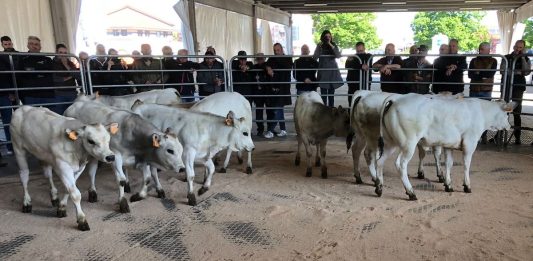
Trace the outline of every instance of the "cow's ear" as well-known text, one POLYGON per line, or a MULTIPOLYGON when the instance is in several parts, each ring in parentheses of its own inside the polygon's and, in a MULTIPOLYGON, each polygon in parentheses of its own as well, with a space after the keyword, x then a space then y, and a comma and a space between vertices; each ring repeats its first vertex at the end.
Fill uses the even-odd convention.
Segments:
POLYGON ((153 135, 152 133, 152 146, 155 148, 159 148, 160 146, 160 142, 161 138, 158 134, 154 133, 153 135))
POLYGON ((132 105, 131 110, 135 110, 135 108, 143 104, 144 104, 140 99, 136 99, 138 100, 135 100, 134 104, 132 105))
POLYGON ((334 116, 338 116, 339 112, 338 114, 338 109, 335 107, 333 107, 332 110, 334 116))
POLYGON ((114 135, 118 132, 119 128, 119 127, 118 123, 111 123, 107 125, 106 128, 112 135, 114 135))
POLYGON ((169 127, 167 127, 165 131, 165 134, 167 134, 171 133, 172 129, 169 127))
POLYGON ((234 117, 235 117, 233 112, 231 111, 229 111, 225 120, 225 124, 229 126, 233 126, 234 124, 234 117))
POLYGON ((67 129, 66 128, 66 132, 67 136, 69 139, 74 141, 78 139, 78 134, 75 130, 67 129))
POLYGON ((100 96, 99 91, 96 91, 95 93, 95 97, 97 100, 100 96))
POLYGON ((508 102, 510 103, 506 103, 502 104, 502 109, 506 112, 512 112, 517 105, 517 103, 515 102, 508 102))

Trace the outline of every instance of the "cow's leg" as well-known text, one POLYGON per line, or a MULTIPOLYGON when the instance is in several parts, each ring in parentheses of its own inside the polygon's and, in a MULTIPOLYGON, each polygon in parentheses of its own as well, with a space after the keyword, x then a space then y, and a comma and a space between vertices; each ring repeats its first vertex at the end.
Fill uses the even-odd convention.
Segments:
POLYGON ((311 145, 307 139, 302 139, 303 144, 306 151, 307 166, 306 173, 306 177, 311 177, 312 175, 312 162, 311 162, 313 154, 312 151, 311 145))
POLYGON ((133 202, 139 201, 146 198, 148 189, 148 185, 150 181, 150 177, 151 175, 150 170, 150 166, 146 164, 144 164, 144 165, 140 167, 140 171, 141 171, 143 175, 143 179, 141 191, 132 195, 130 198, 130 201, 133 202))
POLYGON ((14 155, 15 153, 17 163, 19 167, 19 173, 24 193, 22 212, 25 213, 30 213, 32 210, 31 198, 29 194, 28 188, 29 174, 29 170, 26 155, 26 151, 18 146, 14 142, 14 155))
POLYGON ((247 166, 246 172, 247 174, 251 174, 253 173, 252 158, 252 151, 248 151, 247 166))
POLYGON ((88 201, 92 203, 93 203, 98 201, 97 196, 97 194, 95 184, 95 178, 98 167, 98 160, 96 159, 91 159, 89 163, 88 164, 88 170, 90 178, 91 186, 88 192, 88 201))
POLYGON ((50 192, 51 202, 53 207, 58 207, 59 203, 59 200, 57 194, 57 189, 54 184, 53 179, 52 170, 52 166, 50 165, 43 165, 43 172, 46 178, 47 177, 48 178, 50 185, 50 192))
POLYGON ((436 167, 436 172, 438 179, 439 183, 443 183, 444 181, 444 177, 442 169, 440 164, 440 159, 442 152, 442 147, 438 146, 434 147, 433 146, 433 151, 436 167))
POLYGON ((320 154, 320 143, 317 143, 316 148, 315 163, 315 167, 319 167, 321 166, 320 157, 319 152, 320 154))
POLYGON ((297 143, 298 141, 297 149, 296 153, 295 160, 294 164, 297 166, 301 165, 300 164, 301 157, 300 156, 300 152, 301 146, 303 142, 301 136, 299 135, 297 135, 297 143))
MULTIPOLYGON (((359 166, 359 159, 361 154, 365 147, 365 143, 363 139, 361 137, 355 136, 355 141, 352 145, 351 150, 352 150, 352 154, 353 166, 354 176, 356 180, 356 184, 361 184, 363 183, 361 178, 359 166)), ((367 164, 368 164, 368 160, 365 154, 365 160, 367 160, 367 164)))
MULTIPOLYGON (((67 163, 61 162, 58 165, 59 170, 58 172, 60 177, 76 208, 77 221, 79 230, 84 231, 90 230, 89 226, 86 219, 85 215, 81 207, 81 194, 77 187, 75 183, 74 174, 71 167, 67 163)), ((67 206, 65 205, 59 205, 58 210, 67 206)))
POLYGON ((196 155, 196 151, 193 149, 189 148, 184 150, 183 155, 183 159, 185 166, 187 178, 187 186, 188 190, 187 194, 188 202, 189 205, 194 206, 197 204, 193 186, 195 174, 194 171, 194 160, 196 155))
POLYGON ((119 202, 120 212, 123 213, 128 213, 131 211, 130 210, 127 199, 124 196, 125 187, 126 183, 126 177, 123 171, 123 162, 122 155, 119 153, 115 153, 115 160, 112 165, 112 167, 116 177, 116 180, 119 186, 119 202))
POLYGON ((242 151, 238 151, 237 154, 238 163, 241 164, 245 161, 243 161, 242 151))
POLYGON ((220 168, 219 173, 226 173, 227 171, 227 167, 228 167, 232 152, 233 151, 229 148, 228 147, 225 160, 222 168, 220 168))
POLYGON ((129 178, 129 172, 128 168, 123 168, 123 172, 125 179, 124 192, 127 193, 131 193, 131 190, 129 178))
MULTIPOLYGON (((383 185, 384 184, 383 171, 384 165, 386 161, 390 156, 396 152, 396 148, 390 149, 386 148, 384 151, 383 155, 379 158, 378 157, 378 151, 377 149, 373 150, 371 150, 371 155, 375 158, 376 172, 376 180, 374 181, 375 185, 375 192, 379 197, 382 195, 383 185)), ((373 171, 373 169, 370 165, 368 170, 373 171)))
POLYGON ((447 192, 453 192, 453 189, 451 185, 452 181, 451 180, 451 171, 453 164, 453 159, 452 150, 450 149, 444 149, 444 152, 446 156, 445 165, 445 170, 446 174, 444 184, 446 193, 447 192))
POLYGON ((473 153, 474 153, 476 144, 475 143, 473 144, 463 144, 463 157, 464 163, 463 161, 464 167, 464 183, 463 185, 465 194, 466 193, 471 193, 471 190, 469 172, 470 166, 473 153))
POLYGON ((367 147, 364 151, 364 156, 372 179, 372 183, 373 181, 375 186, 377 181, 378 180, 377 173, 377 156, 376 151, 378 150, 373 150, 373 148, 369 147, 367 147))
POLYGON ((415 151, 416 144, 407 144, 402 146, 402 149, 399 154, 396 161, 396 169, 400 172, 401 176, 402 182, 406 191, 406 193, 409 197, 409 200, 418 200, 415 194, 411 184, 409 180, 407 168, 408 163, 412 157, 415 151))
MULTIPOLYGON (((326 154, 327 139, 325 139, 320 142, 320 157, 322 162, 321 171, 321 176, 323 179, 327 179, 328 174, 327 173, 326 154)), ((317 153, 318 155, 318 152, 317 153)))
POLYGON ((159 198, 165 198, 166 196, 162 186, 159 180, 158 176, 158 172, 156 167, 151 167, 151 172, 152 178, 156 184, 156 190, 158 199, 159 198))
POLYGON ((206 175, 203 186, 199 189, 198 194, 199 195, 201 195, 208 191, 211 185, 213 173, 215 168, 213 163, 211 159, 210 159, 204 164, 206 168, 206 175))
POLYGON ((423 179, 425 178, 423 166, 423 159, 425 158, 426 154, 424 147, 419 144, 417 144, 417 146, 419 157, 419 162, 417 174, 417 178, 419 179, 423 179))

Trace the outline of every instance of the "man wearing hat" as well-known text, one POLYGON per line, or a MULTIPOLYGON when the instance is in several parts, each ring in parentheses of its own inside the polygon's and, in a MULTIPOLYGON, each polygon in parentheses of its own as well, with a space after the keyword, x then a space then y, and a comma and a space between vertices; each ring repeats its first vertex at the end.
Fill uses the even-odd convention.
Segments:
POLYGON ((197 81, 200 85, 199 86, 199 93, 201 97, 205 97, 214 93, 224 91, 224 69, 222 63, 215 63, 216 58, 214 57, 214 53, 210 51, 206 51, 204 61, 199 65, 200 70, 197 76, 197 81))
POLYGON ((238 59, 232 61, 232 78, 234 83, 233 87, 233 91, 237 92, 241 94, 247 98, 251 105, 252 99, 248 96, 253 94, 252 87, 249 83, 254 81, 256 79, 252 79, 252 75, 250 71, 254 64, 246 59, 247 53, 242 50, 238 52, 238 59), (248 82, 248 84, 240 84, 245 82, 248 82))

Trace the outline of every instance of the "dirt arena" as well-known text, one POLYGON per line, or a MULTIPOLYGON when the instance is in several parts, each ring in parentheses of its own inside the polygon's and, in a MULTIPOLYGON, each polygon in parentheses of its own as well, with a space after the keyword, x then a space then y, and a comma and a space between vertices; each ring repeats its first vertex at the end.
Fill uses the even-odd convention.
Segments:
MULTIPOLYGON (((419 200, 409 202, 391 161, 386 165, 384 193, 381 198, 376 197, 367 169, 363 171, 364 185, 355 185, 352 173, 351 153, 347 155, 343 140, 332 140, 328 149, 329 179, 320 179, 320 168, 314 168, 313 178, 304 178, 305 166, 293 166, 296 146, 295 137, 256 140, 253 175, 243 174, 244 166, 238 166, 234 158, 227 174, 216 173, 211 191, 198 198, 199 204, 195 207, 186 206, 186 183, 182 182, 185 174, 161 173, 162 182, 168 199, 157 199, 153 187, 146 200, 129 204, 132 212, 128 214, 118 214, 117 191, 114 178, 109 168, 99 171, 97 178, 99 203, 87 203, 88 175, 81 175, 78 186, 83 193, 82 206, 87 216, 91 231, 81 232, 76 229, 75 210, 70 201, 67 218, 55 218, 55 210, 50 204, 48 181, 35 169, 29 184, 34 213, 26 214, 21 212, 23 194, 18 175, 13 174, 0 178, 1 199, 0 204, 0 260, 468 260, 530 260, 533 255, 533 178, 531 174, 533 155, 531 146, 522 146, 523 150, 499 151, 493 146, 479 148, 473 158, 471 180, 473 194, 462 193, 463 168, 458 152, 454 156, 457 165, 452 175, 455 192, 446 193, 442 184, 437 183, 433 161, 427 159, 425 180, 410 178, 419 200)), ((140 173, 130 173, 134 191, 140 189, 140 173)), ((415 175, 417 160, 410 163, 410 174, 415 175)), ((195 189, 199 189, 203 175, 197 175, 195 189)))

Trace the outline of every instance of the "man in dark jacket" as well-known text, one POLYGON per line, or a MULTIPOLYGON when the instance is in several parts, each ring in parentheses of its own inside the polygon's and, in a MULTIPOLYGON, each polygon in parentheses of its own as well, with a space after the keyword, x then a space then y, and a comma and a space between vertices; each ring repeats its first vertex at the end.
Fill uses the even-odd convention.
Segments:
MULTIPOLYGON (((77 87, 76 79, 79 75, 79 71, 77 69, 75 65, 68 56, 55 56, 53 62, 54 70, 62 71, 54 74, 54 85, 61 88, 56 89, 55 92, 56 98, 58 103, 67 103, 69 104, 57 104, 57 113, 62 114, 70 105, 76 98, 77 94, 75 85, 77 87), (73 86, 70 88, 65 88, 65 87, 73 86)), ((67 48, 64 44, 56 44, 56 53, 63 55, 69 54, 67 48)))
MULTIPOLYGON (((445 91, 451 92, 453 94, 462 93, 464 90, 463 71, 467 68, 466 57, 462 56, 445 56, 438 59, 439 60, 435 60, 434 67, 438 71, 434 74, 440 74, 444 79, 434 79, 441 81, 446 82, 451 84, 439 84, 434 86, 433 92, 437 93, 445 91)), ((454 55, 458 54, 458 39, 451 39, 448 46, 449 48, 449 54, 454 55)))
MULTIPOLYGON (((202 63, 200 63, 200 70, 197 75, 197 81, 200 85, 199 86, 199 92, 200 96, 205 97, 216 92, 220 92, 225 90, 224 83, 224 69, 223 64, 219 62, 215 62, 216 58, 214 57, 206 57, 202 63)), ((205 54, 207 56, 214 56, 215 54, 208 50, 205 54)))
MULTIPOLYGON (((200 69, 200 64, 195 62, 189 61, 187 57, 178 57, 175 70, 182 70, 174 74, 175 78, 175 82, 179 84, 176 88, 180 94, 181 98, 183 102, 193 102, 195 98, 194 97, 195 90, 194 79, 193 71, 200 69)), ((179 56, 185 56, 189 55, 187 49, 181 49, 177 52, 179 56)))
POLYGON ((367 53, 366 54, 365 45, 363 42, 356 42, 356 57, 349 57, 346 61, 345 66, 348 70, 347 76, 346 80, 348 81, 348 97, 349 105, 351 108, 352 96, 356 91, 360 89, 360 84, 365 89, 370 90, 370 86, 371 74, 367 72, 369 68, 368 64, 372 64, 371 54, 367 53), (359 82, 362 74, 362 83, 359 82), (368 77, 363 77, 366 75, 368 77))
POLYGON ((301 57, 295 60, 294 63, 293 77, 295 78, 298 83, 296 84, 297 94, 298 96, 303 92, 312 91, 316 91, 318 86, 316 73, 317 75, 318 62, 311 56, 309 56, 310 50, 308 46, 304 44, 301 48, 301 55, 307 57, 301 57))
POLYGON ((381 91, 386 92, 396 93, 403 94, 408 93, 407 89, 404 84, 400 83, 403 81, 402 76, 402 72, 399 70, 402 66, 402 60, 400 56, 395 56, 395 48, 394 44, 390 43, 386 45, 385 52, 386 56, 380 59, 371 66, 376 70, 380 70, 381 91))
MULTIPOLYGON (((13 48, 13 44, 10 37, 6 36, 1 36, 1 43, 4 51, 0 53, 0 72, 10 71, 17 68, 17 64, 18 56, 12 56, 12 59, 10 60, 9 53, 18 52, 13 48), (13 65, 11 64, 11 60, 13 61, 13 65)), ((14 88, 13 79, 13 75, 8 73, 0 73, 0 107, 7 107, 15 105, 16 97, 16 93, 13 91, 5 91, 1 89, 9 89, 14 88)), ((11 122, 12 110, 10 107, 5 109, 0 109, 0 113, 2 118, 2 124, 8 124, 11 122)), ((6 142, 11 140, 9 126, 5 126, 3 127, 6 138, 6 142)), ((13 151, 12 144, 7 144, 8 151, 13 151)), ((0 163, 0 167, 3 165, 0 163)))
MULTIPOLYGON (((248 84, 256 79, 252 79, 253 75, 250 71, 253 67, 253 63, 248 61, 246 57, 239 57, 238 60, 232 61, 232 78, 234 83, 233 87, 233 91, 237 92, 245 96, 248 101, 252 104, 252 99, 249 95, 253 95, 252 84, 248 84)), ((245 56, 248 54, 244 51, 239 51, 237 56, 245 56)))
MULTIPOLYGON (((52 89, 39 90, 38 87, 54 87, 53 74, 51 73, 43 73, 38 71, 51 71, 54 69, 52 59, 48 57, 39 55, 30 55, 21 57, 18 66, 18 70, 25 71, 29 73, 21 73, 17 74, 18 86, 22 88, 35 88, 37 89, 20 91, 24 104, 29 105, 51 103, 56 103, 55 95, 55 91, 52 89)), ((27 45, 29 54, 41 53, 41 42, 39 38, 35 36, 29 36, 27 45)), ((57 106, 53 105, 47 105, 48 108, 54 111, 57 111, 57 106)))
POLYGON ((256 109, 257 136, 263 136, 264 126, 265 125, 263 121, 267 98, 264 96, 269 94, 267 90, 271 87, 267 83, 266 67, 265 58, 263 57, 264 53, 256 53, 256 62, 253 66, 252 72, 252 76, 255 82, 258 82, 252 86, 254 98, 253 99, 256 109))

